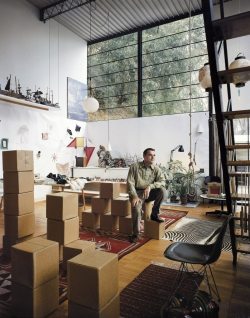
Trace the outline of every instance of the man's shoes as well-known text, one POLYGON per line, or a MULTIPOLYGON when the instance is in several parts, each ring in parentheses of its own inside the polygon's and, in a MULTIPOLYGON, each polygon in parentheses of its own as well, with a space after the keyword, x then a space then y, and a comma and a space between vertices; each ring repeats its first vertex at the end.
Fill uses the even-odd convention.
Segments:
POLYGON ((152 216, 151 214, 151 220, 159 223, 163 223, 164 221, 164 219, 159 217, 160 216, 152 216))
POLYGON ((137 235, 133 235, 135 234, 129 236, 129 242, 131 243, 135 243, 139 240, 139 236, 137 235))

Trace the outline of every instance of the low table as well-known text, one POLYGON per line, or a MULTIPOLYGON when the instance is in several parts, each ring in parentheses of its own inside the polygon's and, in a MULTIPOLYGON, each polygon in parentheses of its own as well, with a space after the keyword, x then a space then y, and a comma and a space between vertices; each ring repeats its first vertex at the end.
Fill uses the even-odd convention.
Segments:
POLYGON ((217 210, 208 212, 206 212, 206 215, 214 215, 214 214, 218 215, 227 214, 227 212, 224 212, 224 204, 226 200, 226 197, 218 197, 220 196, 215 197, 211 196, 207 196, 207 194, 202 194, 201 193, 200 198, 202 198, 204 203, 205 198, 207 200, 219 201, 221 205, 221 210, 217 210))

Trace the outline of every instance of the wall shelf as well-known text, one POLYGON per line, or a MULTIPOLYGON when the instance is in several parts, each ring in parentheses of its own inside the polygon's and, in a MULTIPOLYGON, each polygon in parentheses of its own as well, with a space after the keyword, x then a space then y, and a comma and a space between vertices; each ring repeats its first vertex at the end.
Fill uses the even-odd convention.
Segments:
POLYGON ((2 101, 10 103, 17 105, 26 106, 24 107, 29 107, 37 109, 44 110, 48 111, 49 110, 49 106, 44 105, 27 101, 22 99, 20 99, 13 97, 5 95, 0 94, 0 101, 2 101))

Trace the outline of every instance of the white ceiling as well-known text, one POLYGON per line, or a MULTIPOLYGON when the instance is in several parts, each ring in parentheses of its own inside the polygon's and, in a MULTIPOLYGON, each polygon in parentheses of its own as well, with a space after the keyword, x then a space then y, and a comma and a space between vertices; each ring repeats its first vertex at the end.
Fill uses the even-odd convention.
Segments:
MULTIPOLYGON (((131 32, 139 28, 143 28, 154 25, 158 25, 179 17, 189 16, 190 9, 193 13, 201 11, 201 0, 97 0, 91 4, 92 18, 91 42, 110 36, 131 32)), ((90 5, 88 4, 64 13, 54 18, 57 21, 86 41, 90 41, 90 5)), ((40 9, 57 2, 56 0, 27 0, 31 3, 39 9, 40 9)), ((66 4, 72 3, 72 0, 66 0, 66 4)))

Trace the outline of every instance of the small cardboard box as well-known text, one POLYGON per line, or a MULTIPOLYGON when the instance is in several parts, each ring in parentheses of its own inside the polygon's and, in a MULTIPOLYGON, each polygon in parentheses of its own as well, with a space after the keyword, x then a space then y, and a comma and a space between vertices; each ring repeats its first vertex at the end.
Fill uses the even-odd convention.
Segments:
POLYGON ((95 310, 99 310, 108 304, 115 296, 118 292, 118 258, 117 254, 109 253, 101 251, 95 251, 86 257, 84 254, 80 254, 68 261, 67 272, 68 270, 68 299, 75 303, 95 310))
POLYGON ((159 240, 163 238, 165 234, 165 222, 160 223, 150 220, 144 220, 144 236, 154 239, 159 240))
POLYGON ((131 216, 127 216, 125 217, 119 217, 119 232, 122 233, 127 234, 131 234, 132 232, 133 227, 132 222, 132 218, 131 216))
POLYGON ((27 317, 32 317, 36 318, 45 317, 59 307, 59 280, 58 276, 35 288, 35 289, 24 286, 15 282, 12 282, 12 305, 14 316, 22 318, 27 317))
POLYGON ((92 211, 92 213, 99 214, 105 214, 111 212, 111 200, 109 199, 97 197, 93 197, 91 201, 92 211))
POLYGON ((31 171, 34 169, 33 158, 33 151, 21 150, 15 150, 11 151, 3 151, 2 155, 3 157, 3 171, 31 171))
POLYGON ((59 273, 59 246, 57 242, 51 241, 38 237, 12 246, 12 250, 11 254, 12 258, 12 281, 27 287, 31 288, 35 288, 56 277, 59 273))
POLYGON ((120 183, 116 182, 101 182, 100 185, 100 198, 113 199, 119 197, 120 193, 120 183))
POLYGON ((119 217, 115 215, 111 215, 111 213, 106 213, 108 214, 100 215, 100 229, 108 231, 113 232, 117 231, 119 227, 119 217))
POLYGON ((19 172, 4 172, 3 176, 4 178, 4 193, 6 194, 11 193, 15 193, 15 194, 19 193, 30 192, 34 191, 34 176, 33 171, 23 171, 19 172))
POLYGON ((71 318, 81 318, 85 317, 92 318, 119 318, 120 316, 120 297, 118 293, 114 298, 112 298, 108 304, 99 310, 96 310, 88 308, 89 307, 79 305, 71 301, 68 302, 68 317, 71 318))
POLYGON ((95 214, 90 211, 86 211, 82 212, 82 227, 85 228, 96 229, 100 228, 100 216, 99 214, 95 214))
POLYGON ((29 214, 24 214, 19 216, 13 215, 6 215, 4 216, 5 222, 4 220, 5 235, 6 235, 13 238, 20 238, 33 234, 35 231, 35 214, 33 213, 27 213, 29 214))
POLYGON ((127 184, 126 182, 121 182, 120 185, 120 193, 128 193, 128 189, 127 184))
POLYGON ((34 193, 32 190, 31 192, 19 193, 20 194, 16 193, 11 194, 11 193, 7 194, 7 192, 4 196, 4 213, 8 215, 21 215, 30 213, 34 212, 34 193))
POLYGON ((55 193, 47 195, 46 200, 46 217, 50 219, 59 220, 64 220, 73 218, 78 216, 78 194, 72 193, 58 192, 60 193, 55 193))
POLYGON ((111 201, 111 214, 114 215, 125 217, 126 216, 131 215, 131 204, 128 198, 121 197, 117 197, 119 198, 113 199, 111 201))
POLYGON ((79 239, 79 217, 74 217, 76 218, 73 218, 61 221, 51 219, 47 219, 47 238, 54 241, 59 242, 59 244, 65 245, 70 243, 79 239))
POLYGON ((63 262, 62 264, 64 269, 66 270, 67 268, 67 261, 72 258, 76 256, 81 253, 84 253, 85 255, 94 251, 95 251, 95 242, 86 241, 82 240, 77 240, 65 246, 63 246, 63 262))

